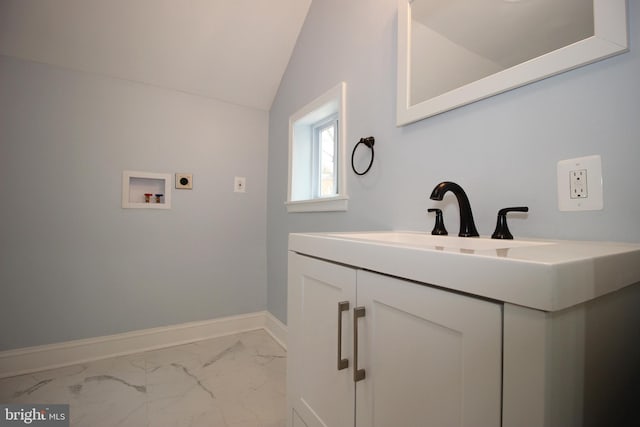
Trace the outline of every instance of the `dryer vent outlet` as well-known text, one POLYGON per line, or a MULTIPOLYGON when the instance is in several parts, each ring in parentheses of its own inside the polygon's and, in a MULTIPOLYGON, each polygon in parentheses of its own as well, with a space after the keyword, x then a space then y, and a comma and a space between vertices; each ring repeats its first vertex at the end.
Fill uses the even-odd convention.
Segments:
POLYGON ((176 173, 175 178, 175 188, 178 189, 192 189, 193 187, 193 179, 192 174, 182 173, 176 173))

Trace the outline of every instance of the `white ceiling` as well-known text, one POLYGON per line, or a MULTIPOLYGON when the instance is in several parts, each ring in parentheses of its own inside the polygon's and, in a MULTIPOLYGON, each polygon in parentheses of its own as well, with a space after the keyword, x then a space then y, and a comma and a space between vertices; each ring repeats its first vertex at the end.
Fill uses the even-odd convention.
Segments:
POLYGON ((269 110, 312 0, 0 0, 0 54, 174 89, 264 110, 269 110))

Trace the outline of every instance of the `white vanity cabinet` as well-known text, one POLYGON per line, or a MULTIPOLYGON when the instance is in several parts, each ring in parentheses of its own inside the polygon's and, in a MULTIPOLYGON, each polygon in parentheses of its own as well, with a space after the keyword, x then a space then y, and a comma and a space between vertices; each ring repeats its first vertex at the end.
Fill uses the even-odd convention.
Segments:
POLYGON ((502 304, 315 258, 289 252, 288 323, 288 427, 317 427, 464 426, 483 427, 500 426, 501 419, 502 355, 502 304))
POLYGON ((288 317, 288 427, 386 427, 441 426, 563 427, 640 426, 640 412, 636 406, 640 387, 640 244, 543 240, 496 241, 485 236, 471 239, 414 232, 391 232, 293 233, 289 236, 288 317), (365 378, 355 377, 356 363, 365 378), (341 359, 346 359, 348 366, 338 370, 341 359))

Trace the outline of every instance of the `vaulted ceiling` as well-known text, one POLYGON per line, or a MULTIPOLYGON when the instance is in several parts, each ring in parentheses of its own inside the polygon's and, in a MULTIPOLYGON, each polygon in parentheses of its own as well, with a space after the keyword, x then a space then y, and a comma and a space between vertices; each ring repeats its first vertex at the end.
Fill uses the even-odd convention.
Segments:
POLYGON ((0 0, 0 54, 86 72, 90 72, 192 93, 258 109, 269 110, 312 0, 0 0))

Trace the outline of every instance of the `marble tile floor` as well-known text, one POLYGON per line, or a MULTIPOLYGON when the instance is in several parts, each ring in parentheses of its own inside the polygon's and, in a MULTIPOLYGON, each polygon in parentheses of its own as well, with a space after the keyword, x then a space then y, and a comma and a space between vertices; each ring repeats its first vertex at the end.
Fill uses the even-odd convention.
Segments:
POLYGON ((163 349, 108 359, 25 375, 0 379, 0 403, 69 403, 71 426, 103 427, 120 426, 143 427, 186 426, 219 427, 285 427, 285 415, 286 351, 262 329, 163 349))

